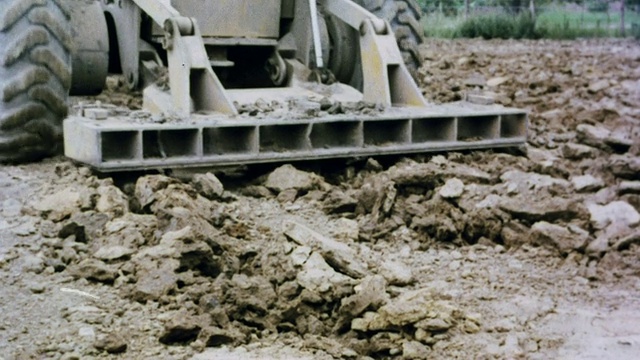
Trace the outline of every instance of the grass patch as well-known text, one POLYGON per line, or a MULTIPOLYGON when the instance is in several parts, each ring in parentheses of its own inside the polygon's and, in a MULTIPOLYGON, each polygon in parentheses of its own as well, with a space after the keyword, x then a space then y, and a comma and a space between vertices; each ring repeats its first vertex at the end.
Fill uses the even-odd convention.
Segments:
MULTIPOLYGON (((447 38, 466 37, 471 38, 480 37, 488 39, 493 38, 512 38, 516 39, 527 38, 571 39, 601 37, 620 37, 620 13, 567 11, 562 8, 539 9, 538 15, 535 21, 526 13, 515 15, 502 12, 494 12, 474 15, 465 20, 463 15, 453 16, 447 16, 438 12, 430 13, 423 17, 423 21, 426 37, 447 38)), ((639 37, 640 12, 626 11, 625 16, 625 35, 639 37)))
POLYGON ((521 14, 516 16, 503 13, 497 13, 469 18, 459 25, 455 34, 456 37, 471 38, 481 37, 485 39, 492 39, 496 38, 505 39, 511 38, 516 39, 534 39, 542 37, 543 34, 536 29, 536 21, 528 14, 521 14))

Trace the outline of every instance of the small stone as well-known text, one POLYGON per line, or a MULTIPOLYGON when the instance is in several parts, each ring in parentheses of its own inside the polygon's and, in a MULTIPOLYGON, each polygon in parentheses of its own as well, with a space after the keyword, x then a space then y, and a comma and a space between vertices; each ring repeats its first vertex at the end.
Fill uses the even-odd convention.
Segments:
POLYGON ((599 236, 588 244, 585 250, 586 254, 592 257, 600 257, 608 250, 609 246, 609 241, 608 236, 599 236))
POLYGON ((446 199, 455 199, 460 197, 464 191, 465 185, 461 180, 456 178, 452 178, 447 180, 445 184, 440 188, 439 192, 440 196, 446 199))
POLYGON ((17 199, 10 198, 3 201, 1 207, 2 211, 2 215, 5 217, 13 217, 20 216, 22 212, 22 203, 17 199))
POLYGON ((568 143, 563 145, 561 149, 563 157, 567 159, 574 160, 588 159, 595 158, 597 154, 597 149, 593 147, 585 145, 572 143, 568 143))
POLYGON ((174 184, 178 183, 178 180, 162 175, 147 175, 138 179, 135 186, 134 195, 141 208, 145 208, 156 200, 156 193, 163 189, 167 188, 170 184, 174 184))
POLYGON ((44 292, 46 289, 46 284, 38 282, 30 282, 28 285, 29 290, 33 293, 35 294, 39 294, 44 292))
POLYGON ((338 239, 353 240, 357 240, 359 236, 359 226, 357 221, 351 219, 345 218, 339 218, 334 223, 334 229, 332 232, 334 236, 338 239))
POLYGON ((608 88, 610 85, 609 81, 606 79, 600 79, 589 84, 588 89, 590 93, 596 93, 608 88))
POLYGON ((603 180, 587 174, 582 176, 576 176, 571 178, 571 182, 577 192, 591 192, 596 191, 605 186, 603 180))
POLYGON ((388 296, 386 293, 386 281, 379 275, 365 277, 362 281, 355 289, 356 293, 341 300, 341 305, 339 311, 340 314, 347 319, 350 320, 359 315, 369 307, 378 308, 383 305, 388 301, 388 296))
POLYGON ((201 327, 198 323, 197 319, 187 314, 183 311, 178 311, 173 314, 165 324, 164 329, 159 339, 161 343, 169 345, 179 343, 188 343, 196 340, 201 330, 201 327))
POLYGON ((366 265, 360 261, 355 251, 346 244, 331 238, 326 237, 301 224, 291 221, 287 221, 284 226, 285 228, 284 235, 300 245, 308 246, 314 250, 318 250, 330 265, 339 271, 354 278, 362 278, 367 274, 368 270, 366 265))
POLYGON ((549 247, 558 251, 562 254, 566 254, 574 250, 584 249, 588 242, 588 233, 582 232, 574 233, 569 228, 542 221, 534 224, 531 229, 530 236, 531 241, 535 244, 549 247))
POLYGON ((86 259, 75 265, 69 266, 69 272, 74 276, 80 278, 84 278, 101 282, 113 282, 117 276, 117 270, 96 259, 86 259))
POLYGON ((294 189, 287 189, 278 193, 277 198, 278 202, 283 203, 281 204, 293 203, 296 199, 298 194, 298 190, 294 189))
POLYGON ((311 254, 312 250, 310 247, 306 246, 299 246, 291 252, 290 257, 293 265, 296 266, 302 266, 307 260, 311 254))
POLYGON ((618 190, 617 190, 619 195, 630 194, 640 194, 640 181, 621 181, 619 185, 618 186, 618 190))
POLYGON ((94 344, 95 348, 101 351, 105 351, 110 354, 119 354, 125 352, 127 349, 127 343, 123 337, 119 335, 115 334, 107 334, 99 337, 94 344))
POLYGON ((104 246, 99 249, 95 252, 93 256, 98 259, 108 261, 116 260, 129 257, 134 253, 134 250, 123 246, 116 245, 114 246, 104 246))
POLYGON ((27 254, 21 258, 22 262, 22 271, 29 272, 40 273, 44 269, 45 263, 43 258, 39 256, 35 255, 27 254))
POLYGON ((623 155, 612 155, 608 164, 609 168, 614 175, 620 178, 628 180, 640 180, 640 157, 636 156, 631 156, 628 154, 623 155))
POLYGON ((387 281, 390 285, 394 285, 403 286, 408 285, 414 282, 415 280, 413 272, 411 268, 403 263, 399 261, 390 260, 382 263, 380 267, 380 273, 387 281))
POLYGON ((84 326, 86 327, 80 327, 78 331, 78 336, 86 339, 93 342, 95 340, 96 336, 95 332, 93 327, 89 326, 84 326))
POLYGON ((578 141, 586 145, 592 146, 598 148, 606 148, 605 142, 610 136, 611 132, 607 129, 586 124, 579 124, 576 128, 578 141))
POLYGON ((402 354, 404 359, 425 359, 429 358, 430 350, 428 347, 417 341, 404 341, 402 348, 402 354))
POLYGON ((450 329, 453 325, 443 319, 439 318, 428 318, 430 319, 425 319, 418 322, 414 324, 415 327, 423 329, 430 332, 441 332, 450 329))
POLYGON ((212 173, 208 172, 205 174, 198 174, 194 175, 192 180, 194 187, 199 194, 209 199, 217 199, 221 198, 224 192, 224 187, 220 180, 212 173))
POLYGON ((640 244, 640 230, 637 230, 631 234, 624 237, 615 243, 613 246, 616 250, 621 251, 629 249, 632 244, 640 244))
POLYGON ((500 77, 495 77, 490 79, 486 81, 487 86, 492 87, 496 87, 501 85, 509 81, 511 77, 507 76, 502 76, 500 77))
POLYGON ((96 203, 96 210, 101 213, 107 214, 113 217, 119 217, 130 211, 129 210, 129 199, 120 189, 113 185, 99 186, 97 190, 99 197, 96 203))

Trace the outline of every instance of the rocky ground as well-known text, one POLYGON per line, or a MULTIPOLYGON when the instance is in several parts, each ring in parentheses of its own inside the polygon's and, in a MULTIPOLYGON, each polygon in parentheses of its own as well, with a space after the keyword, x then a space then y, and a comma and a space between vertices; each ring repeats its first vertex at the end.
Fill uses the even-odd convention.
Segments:
MULTIPOLYGON (((427 62, 420 72, 426 98, 440 103, 479 94, 502 104, 530 109, 530 140, 526 148, 500 152, 478 151, 334 163, 285 165, 241 173, 128 174, 108 178, 58 157, 36 164, 0 167, 0 306, 0 359, 87 359, 91 358, 236 359, 427 358, 634 359, 640 350, 640 130, 640 44, 624 40, 597 40, 568 42, 474 41, 431 41, 422 50, 427 62)), ((136 107, 139 101, 126 94, 110 92, 101 99, 136 107)))

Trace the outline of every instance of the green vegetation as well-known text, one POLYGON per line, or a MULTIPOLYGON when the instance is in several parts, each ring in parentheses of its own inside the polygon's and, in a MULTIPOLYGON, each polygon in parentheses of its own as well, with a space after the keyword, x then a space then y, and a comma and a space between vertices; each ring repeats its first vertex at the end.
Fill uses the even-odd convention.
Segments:
MULTIPOLYGON (((506 38, 530 38, 569 39, 595 37, 620 37, 620 13, 609 9, 607 0, 578 1, 572 5, 536 0, 536 19, 531 17, 528 6, 529 1, 505 0, 496 0, 470 1, 469 17, 465 19, 464 0, 453 0, 431 1, 421 1, 426 12, 424 19, 425 33, 428 37, 449 38, 459 37, 506 38)), ((627 0, 628 7, 625 13, 625 35, 640 37, 640 4, 627 0)))
POLYGON ((476 17, 472 17, 461 23, 454 34, 457 37, 472 38, 481 37, 486 39, 499 38, 505 39, 509 38, 520 39, 526 38, 529 39, 542 37, 543 34, 536 27, 536 22, 528 13, 522 13, 516 16, 504 13, 495 13, 476 17))

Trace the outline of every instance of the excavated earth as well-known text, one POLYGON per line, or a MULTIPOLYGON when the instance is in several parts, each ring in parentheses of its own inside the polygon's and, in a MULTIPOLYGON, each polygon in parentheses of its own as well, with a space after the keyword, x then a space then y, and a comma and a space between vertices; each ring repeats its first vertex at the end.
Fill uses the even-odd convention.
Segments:
MULTIPOLYGON (((504 151, 477 151, 314 164, 278 165, 229 171, 103 175, 59 157, 34 164, 0 167, 0 359, 387 359, 468 358, 489 359, 635 359, 640 349, 640 43, 629 40, 549 41, 466 41, 430 41, 421 50, 426 60, 420 74, 425 96, 435 103, 459 100, 473 94, 530 111, 529 141, 526 147, 504 151)), ((141 97, 120 91, 112 78, 109 90, 98 100, 137 108, 141 97)))

